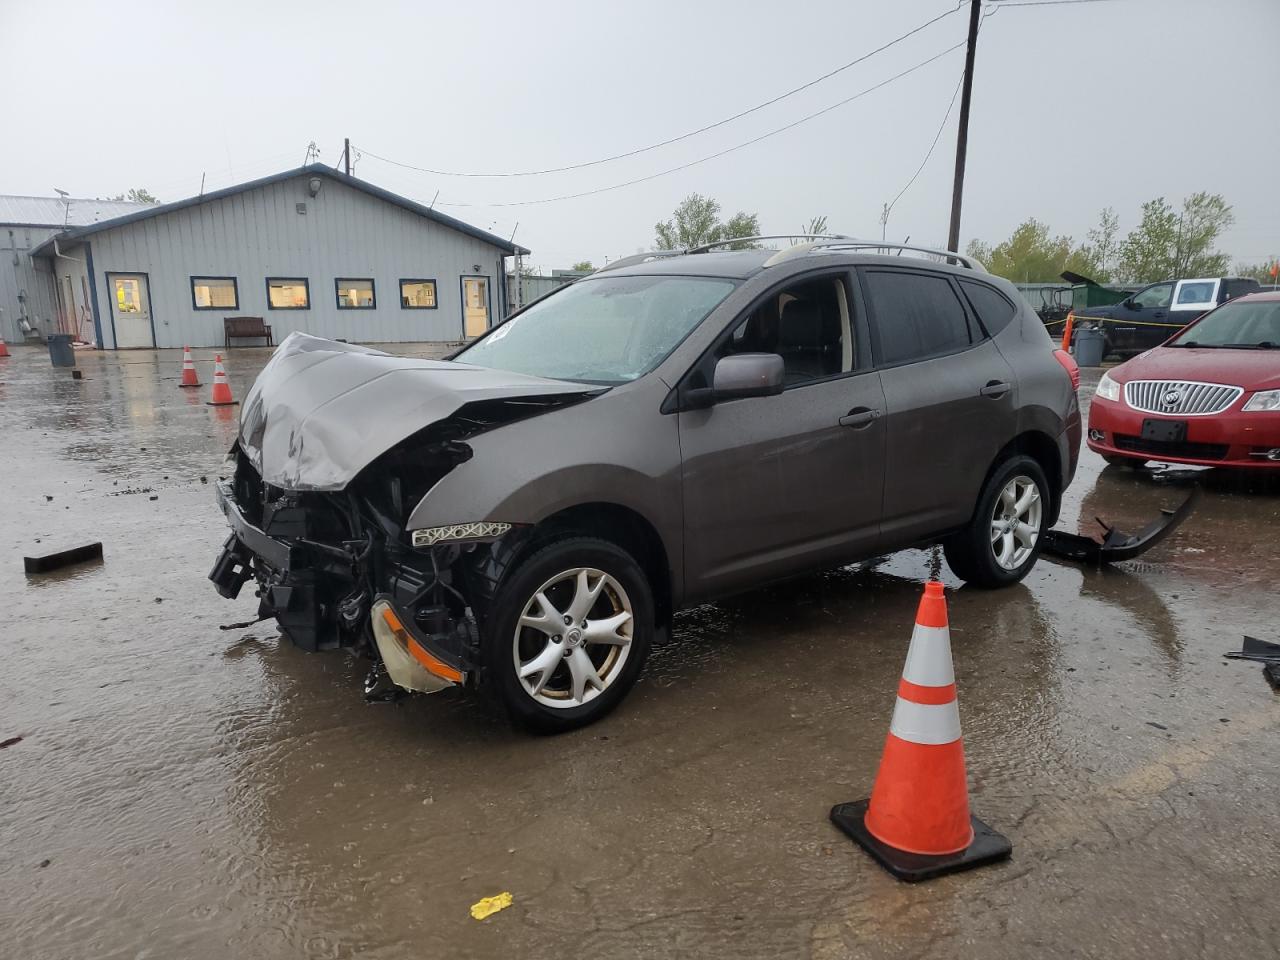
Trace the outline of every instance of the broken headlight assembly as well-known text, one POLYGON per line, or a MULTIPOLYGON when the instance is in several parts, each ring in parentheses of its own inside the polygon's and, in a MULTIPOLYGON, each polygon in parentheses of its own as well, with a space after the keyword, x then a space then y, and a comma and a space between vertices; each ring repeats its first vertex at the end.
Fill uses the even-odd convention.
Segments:
POLYGON ((513 528, 511 523, 487 521, 469 522, 414 530, 412 534, 412 543, 414 547, 429 547, 445 543, 494 540, 508 533, 513 528))
POLYGON ((1280 412, 1280 390, 1256 391, 1242 407, 1242 412, 1280 412))
POLYGON ((1109 372, 1103 374, 1095 390, 1095 396, 1110 401, 1119 401, 1121 389, 1120 384, 1112 378, 1109 372))

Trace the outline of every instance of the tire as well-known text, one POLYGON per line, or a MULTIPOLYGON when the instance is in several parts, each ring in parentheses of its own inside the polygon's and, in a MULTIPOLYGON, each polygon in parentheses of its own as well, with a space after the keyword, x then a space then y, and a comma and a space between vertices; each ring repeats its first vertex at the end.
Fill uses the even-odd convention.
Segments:
POLYGON ((1047 479, 1039 463, 1027 455, 1014 455, 1000 464, 990 475, 979 497, 973 518, 967 527, 944 542, 944 553, 949 566, 958 577, 977 587, 996 588, 1020 582, 1038 559, 1048 521, 1050 502, 1047 479), (1033 487, 1038 495, 1029 502, 1021 523, 1027 530, 1015 526, 993 542, 992 532, 1009 508, 1001 498, 1008 487, 1025 493, 1033 487), (1007 555, 1007 562, 1002 562, 1000 558, 1006 542, 1011 542, 1015 549, 1007 555), (997 515, 998 501, 1002 507, 997 515))
POLYGON ((637 680, 651 647, 655 628, 652 589, 643 571, 628 553, 606 540, 581 536, 554 541, 521 560, 499 584, 481 632, 486 684, 516 726, 538 733, 560 733, 595 722, 617 706, 637 680), (587 603, 582 621, 562 624, 566 613, 578 614, 587 603), (552 606, 549 612, 537 597, 541 592, 552 606), (545 620, 546 630, 530 625, 545 620), (585 594, 580 576, 586 571, 585 594), (553 665, 539 669, 537 661, 553 665))
POLYGON ((1148 461, 1143 458, 1139 458, 1122 456, 1103 454, 1102 457, 1109 466, 1125 467, 1134 469, 1138 469, 1144 466, 1148 461))

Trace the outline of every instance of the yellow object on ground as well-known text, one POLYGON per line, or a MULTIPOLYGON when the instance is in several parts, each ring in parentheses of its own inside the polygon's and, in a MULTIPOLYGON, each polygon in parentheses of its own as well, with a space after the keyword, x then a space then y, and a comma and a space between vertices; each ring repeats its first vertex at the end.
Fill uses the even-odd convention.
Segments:
POLYGON ((495 896, 484 898, 471 906, 470 910, 471 916, 477 920, 482 920, 512 905, 513 899, 511 893, 503 892, 495 896))

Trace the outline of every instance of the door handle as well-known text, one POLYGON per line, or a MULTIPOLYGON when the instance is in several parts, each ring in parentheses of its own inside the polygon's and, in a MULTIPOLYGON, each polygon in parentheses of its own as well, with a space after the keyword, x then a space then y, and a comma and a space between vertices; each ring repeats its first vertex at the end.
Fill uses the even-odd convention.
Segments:
POLYGON ((1157 311, 1152 314, 1153 319, 1158 319, 1165 318, 1168 314, 1164 311, 1157 311))
POLYGON ((1007 382, 992 380, 980 389, 980 395, 990 398, 999 398, 1004 396, 1011 389, 1011 385, 1007 382))
POLYGON ((838 420, 839 425, 859 429, 865 428, 870 425, 881 416, 881 411, 877 409, 859 407, 851 410, 838 420))

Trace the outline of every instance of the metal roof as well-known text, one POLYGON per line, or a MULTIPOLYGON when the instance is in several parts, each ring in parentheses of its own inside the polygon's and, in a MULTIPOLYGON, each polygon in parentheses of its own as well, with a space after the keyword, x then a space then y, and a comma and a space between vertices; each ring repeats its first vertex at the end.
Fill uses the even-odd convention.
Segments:
POLYGON ((136 202, 80 198, 67 198, 66 203, 61 197, 39 197, 0 195, 0 225, 44 226, 49 227, 81 227, 129 214, 150 206, 136 202))
MULTIPOLYGON (((322 164, 312 164, 178 201, 159 205, 144 205, 141 209, 133 208, 124 214, 65 231, 55 239, 67 242, 105 230, 231 196, 286 180, 304 176, 322 176, 336 181, 497 247, 511 254, 529 254, 530 250, 458 220, 410 199, 398 195, 360 179, 346 175, 322 164)), ((34 256, 52 243, 52 238, 32 252, 34 256)))

